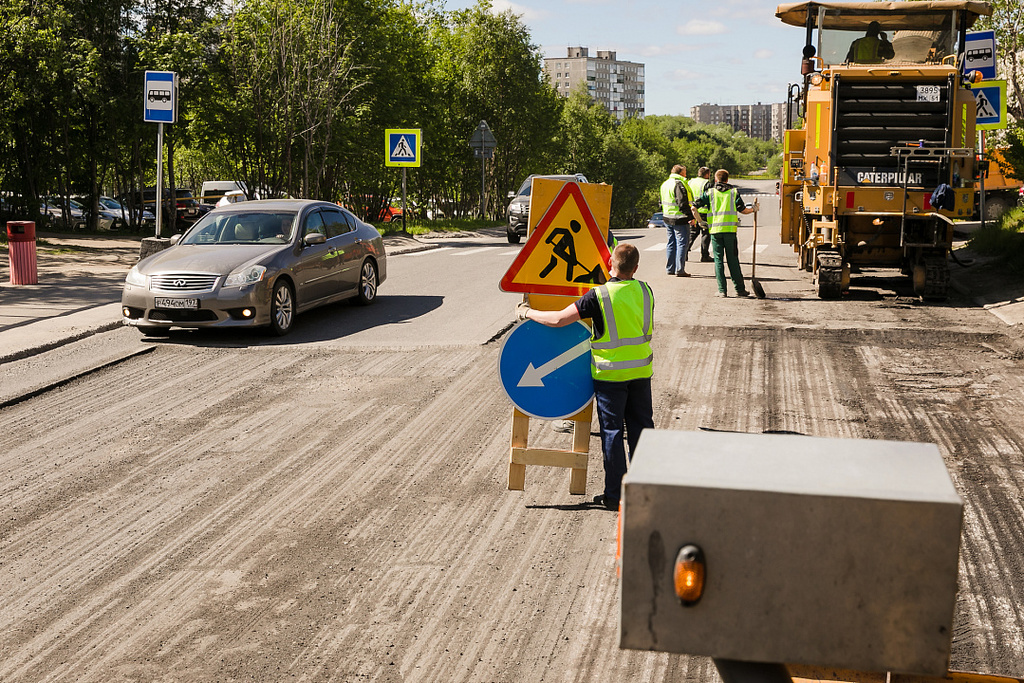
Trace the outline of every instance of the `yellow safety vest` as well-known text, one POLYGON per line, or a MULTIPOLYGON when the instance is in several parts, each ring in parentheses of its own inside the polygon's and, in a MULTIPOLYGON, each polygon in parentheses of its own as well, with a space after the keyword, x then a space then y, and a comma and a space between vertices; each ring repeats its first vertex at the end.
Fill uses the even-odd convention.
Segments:
POLYGON ((597 380, 610 381, 625 381, 650 377, 653 373, 653 356, 650 344, 653 332, 653 293, 646 283, 636 280, 625 280, 607 283, 596 288, 596 292, 603 316, 604 329, 601 337, 592 340, 592 377, 597 380))
POLYGON ((663 215, 668 218, 680 218, 684 215, 676 202, 675 195, 675 186, 677 182, 681 182, 686 188, 686 179, 679 175, 672 173, 669 177, 661 186, 660 190, 663 215))
POLYGON ((712 234, 732 232, 736 233, 739 222, 736 201, 738 190, 734 187, 724 193, 715 187, 711 194, 711 209, 712 217, 708 231, 712 234))
MULTIPOLYGON (((709 182, 709 179, 698 177, 688 179, 687 184, 691 202, 696 198, 701 196, 707 183, 709 182)), ((709 207, 703 207, 698 209, 698 213, 705 215, 709 212, 709 207)))

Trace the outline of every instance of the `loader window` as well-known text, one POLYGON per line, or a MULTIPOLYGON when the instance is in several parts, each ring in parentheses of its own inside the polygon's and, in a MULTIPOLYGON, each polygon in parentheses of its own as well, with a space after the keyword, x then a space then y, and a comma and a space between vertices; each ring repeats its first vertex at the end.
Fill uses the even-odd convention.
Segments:
POLYGON ((943 58, 955 53, 952 12, 917 13, 913 15, 883 14, 855 14, 838 10, 823 10, 822 29, 819 33, 819 55, 826 65, 855 64, 927 64, 940 63, 943 58))

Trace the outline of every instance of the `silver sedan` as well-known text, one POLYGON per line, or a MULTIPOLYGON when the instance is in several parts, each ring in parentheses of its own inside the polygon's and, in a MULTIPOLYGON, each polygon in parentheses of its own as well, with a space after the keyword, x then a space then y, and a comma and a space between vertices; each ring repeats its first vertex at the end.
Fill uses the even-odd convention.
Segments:
POLYGON ((310 200, 261 200, 220 207, 204 216, 179 239, 172 237, 172 246, 142 260, 128 272, 122 292, 123 321, 149 335, 173 327, 243 327, 268 326, 280 336, 292 329, 296 314, 314 307, 350 298, 365 306, 376 300, 378 287, 386 278, 386 260, 381 233, 338 205, 310 200))

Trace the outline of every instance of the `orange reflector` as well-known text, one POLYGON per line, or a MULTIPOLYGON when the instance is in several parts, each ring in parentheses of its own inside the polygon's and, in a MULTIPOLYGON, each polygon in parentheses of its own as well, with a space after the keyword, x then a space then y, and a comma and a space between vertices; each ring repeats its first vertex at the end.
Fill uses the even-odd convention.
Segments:
POLYGON ((684 606, 694 605, 701 597, 704 589, 705 575, 705 566, 703 554, 699 547, 692 545, 685 545, 677 554, 674 569, 674 582, 676 595, 684 606))

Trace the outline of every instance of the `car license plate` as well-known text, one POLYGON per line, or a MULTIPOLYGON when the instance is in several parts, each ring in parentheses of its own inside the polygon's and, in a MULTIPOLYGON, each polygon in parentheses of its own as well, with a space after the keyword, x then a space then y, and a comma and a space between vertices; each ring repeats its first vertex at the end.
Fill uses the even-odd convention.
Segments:
POLYGON ((198 299, 192 298, 154 298, 155 308, 178 309, 198 309, 198 299))

